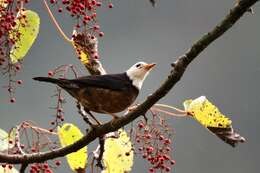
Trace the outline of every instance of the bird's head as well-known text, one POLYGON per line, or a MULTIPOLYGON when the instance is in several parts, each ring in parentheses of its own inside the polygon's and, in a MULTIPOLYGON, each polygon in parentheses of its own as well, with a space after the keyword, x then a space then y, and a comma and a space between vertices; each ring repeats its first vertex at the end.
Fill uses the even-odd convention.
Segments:
POLYGON ((156 64, 154 63, 149 64, 144 62, 139 62, 135 64, 126 71, 127 76, 132 80, 133 85, 139 89, 140 90, 142 86, 144 80, 151 70, 156 64))

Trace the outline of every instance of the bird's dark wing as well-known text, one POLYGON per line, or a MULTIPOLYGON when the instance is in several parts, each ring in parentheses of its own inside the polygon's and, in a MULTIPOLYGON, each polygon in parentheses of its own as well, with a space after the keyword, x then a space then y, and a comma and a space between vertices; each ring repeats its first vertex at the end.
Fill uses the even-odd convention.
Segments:
POLYGON ((127 73, 122 73, 118 74, 97 75, 81 77, 76 79, 69 80, 73 83, 80 86, 80 88, 85 86, 88 87, 94 87, 108 89, 114 90, 118 90, 123 91, 121 90, 126 90, 130 87, 132 87, 132 83, 131 81, 126 74, 127 73))

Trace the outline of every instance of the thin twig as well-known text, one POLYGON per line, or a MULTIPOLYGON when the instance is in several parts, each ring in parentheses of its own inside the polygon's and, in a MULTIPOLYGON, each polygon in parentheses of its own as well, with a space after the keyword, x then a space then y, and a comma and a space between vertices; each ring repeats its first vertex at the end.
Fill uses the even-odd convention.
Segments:
POLYGON ((43 0, 44 6, 45 6, 47 11, 50 16, 50 17, 54 24, 57 29, 62 36, 65 40, 71 43, 72 42, 71 39, 69 39, 65 33, 63 31, 57 21, 50 9, 47 2, 45 1, 47 0, 43 0))
POLYGON ((169 115, 175 117, 186 117, 189 115, 187 114, 178 114, 164 110, 156 108, 151 108, 153 112, 154 111, 161 112, 167 115, 169 115))
POLYGON ((179 113, 184 114, 188 113, 186 111, 179 109, 175 107, 164 104, 155 104, 154 106, 162 107, 172 109, 178 112, 179 113))
POLYGON ((88 116, 89 115, 96 121, 98 125, 101 125, 101 123, 87 110, 79 103, 81 102, 77 102, 77 106, 79 114, 83 117, 83 120, 93 128, 95 128, 96 124, 95 126, 94 123, 91 122, 88 116))
POLYGON ((95 164, 99 167, 100 167, 101 170, 103 170, 103 167, 104 169, 102 162, 103 156, 105 149, 104 151, 105 140, 104 136, 100 137, 99 138, 99 147, 100 145, 99 151, 99 155, 97 159, 97 164, 95 164))

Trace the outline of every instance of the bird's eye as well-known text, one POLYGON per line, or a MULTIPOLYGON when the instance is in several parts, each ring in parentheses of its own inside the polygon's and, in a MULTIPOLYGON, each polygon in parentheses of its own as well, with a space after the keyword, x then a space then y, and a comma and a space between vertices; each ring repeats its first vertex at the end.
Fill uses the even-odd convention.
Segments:
POLYGON ((141 64, 137 64, 136 67, 139 68, 141 67, 141 64))

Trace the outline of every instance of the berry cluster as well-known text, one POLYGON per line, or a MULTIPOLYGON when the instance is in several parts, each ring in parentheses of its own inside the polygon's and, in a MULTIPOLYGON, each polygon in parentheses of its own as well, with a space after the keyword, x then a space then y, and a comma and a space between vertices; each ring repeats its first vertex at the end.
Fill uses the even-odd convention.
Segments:
POLYGON ((97 20, 97 9, 99 8, 105 3, 108 8, 113 8, 113 4, 107 0, 49 0, 49 1, 53 6, 57 6, 58 8, 58 12, 61 13, 65 10, 74 18, 76 19, 75 29, 79 29, 81 28, 88 31, 87 32, 87 33, 96 34, 103 38, 104 34, 102 31, 101 32, 97 20))
MULTIPOLYGON (((14 94, 16 86, 22 84, 22 80, 15 80, 14 77, 21 69, 21 62, 13 62, 11 58, 10 57, 11 52, 10 52, 12 48, 19 39, 21 34, 18 30, 16 26, 17 24, 17 20, 19 20, 19 23, 23 23, 26 24, 26 16, 21 13, 24 10, 23 7, 24 4, 29 2, 29 0, 2 0, 0 6, 0 69, 2 73, 3 74, 8 76, 8 81, 9 79, 8 85, 5 86, 5 87, 9 93, 10 98, 10 102, 13 103, 16 101, 14 97, 14 94), (18 11, 20 15, 17 18, 17 16, 18 11)), ((20 26, 18 27, 22 27, 24 26, 20 26)))
POLYGON ((42 163, 35 163, 30 165, 30 167, 29 172, 32 173, 53 173, 52 169, 55 168, 59 167, 61 165, 61 161, 59 160, 55 160, 54 162, 54 166, 50 165, 48 162, 42 163))
MULTIPOLYGON (((9 132, 8 144, 8 148, 6 152, 9 154, 21 155, 28 154, 39 153, 39 152, 57 148, 59 147, 56 142, 53 142, 50 137, 52 135, 56 135, 55 133, 51 133, 46 129, 38 127, 37 125, 30 121, 24 121, 9 132)), ((61 161, 59 160, 53 160, 55 161, 50 161, 42 163, 35 163, 30 165, 29 168, 29 172, 32 173, 53 173, 52 169, 54 169, 61 165, 61 161)), ((13 165, 9 164, 1 164, 1 165, 5 170, 9 169, 9 170, 13 168, 13 165)))
POLYGON ((98 48, 98 43, 97 39, 94 35, 82 33, 76 34, 75 32, 73 35, 73 39, 76 50, 78 57, 82 62, 83 64, 87 64, 90 63, 91 65, 92 60, 97 59, 99 59, 98 48), (83 59, 85 58, 81 55, 84 53, 88 55, 89 55, 89 59, 83 59))
POLYGON ((157 114, 153 114, 152 113, 153 117, 150 123, 146 122, 140 121, 137 125, 134 135, 136 149, 136 153, 137 153, 141 154, 143 159, 147 160, 150 164, 149 172, 158 172, 156 171, 165 172, 171 172, 172 166, 175 165, 175 160, 173 160, 171 156, 172 150, 172 136, 173 132, 172 130, 162 118, 161 116, 157 114))
MULTIPOLYGON (((51 132, 53 132, 59 124, 60 125, 64 120, 64 113, 63 106, 66 102, 64 98, 62 93, 62 89, 59 87, 57 87, 56 90, 55 94, 52 96, 56 98, 56 105, 53 107, 50 108, 55 110, 55 119, 49 122, 49 123, 52 127, 48 130, 51 132)), ((63 79, 67 78, 67 76, 69 72, 69 70, 71 70, 74 76, 77 77, 77 75, 75 67, 72 65, 63 65, 56 68, 52 71, 49 71, 48 74, 49 77, 53 77, 55 76, 59 78, 63 78, 63 79)))

